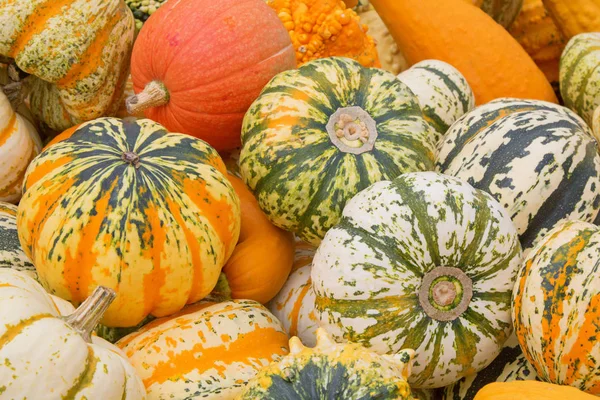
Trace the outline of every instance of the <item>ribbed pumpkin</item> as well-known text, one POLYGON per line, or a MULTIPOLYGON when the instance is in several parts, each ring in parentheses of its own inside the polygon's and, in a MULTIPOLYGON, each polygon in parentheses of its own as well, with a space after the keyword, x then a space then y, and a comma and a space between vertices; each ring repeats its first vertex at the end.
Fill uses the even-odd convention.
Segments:
POLYGON ((99 338, 90 336, 91 332, 114 297, 114 292, 100 286, 85 303, 72 314, 62 317, 62 312, 70 312, 73 307, 63 302, 57 302, 32 278, 18 271, 7 269, 0 269, 0 357, 0 393, 5 399, 106 399, 141 400, 145 398, 144 386, 125 356, 118 348, 99 338))
POLYGON ((432 172, 406 173, 391 181, 378 182, 356 195, 345 207, 342 220, 326 234, 314 258, 311 275, 319 324, 338 340, 361 343, 375 352, 392 354, 403 348, 413 348, 416 353, 415 364, 409 382, 415 388, 432 388, 445 386, 487 367, 499 353, 511 330, 510 303, 514 281, 521 259, 521 250, 516 231, 507 212, 489 195, 457 179, 432 172))
POLYGON ((561 31, 567 40, 579 34, 589 32, 596 32, 600 31, 600 0, 542 0, 545 6, 561 31))
POLYGON ((134 36, 134 19, 130 11, 122 0, 58 1, 22 1, 0 1, 0 55, 13 58, 20 69, 32 75, 25 80, 26 87, 31 93, 31 109, 35 117, 55 131, 61 131, 81 122, 115 113, 119 106, 129 68, 129 63, 134 36))
POLYGON ((43 285, 52 293, 76 303, 83 301, 98 284, 112 288, 117 292, 117 298, 106 313, 102 323, 109 326, 134 326, 149 314, 159 317, 171 314, 205 297, 215 286, 221 269, 233 251, 239 235, 240 223, 239 199, 225 176, 225 166, 215 150, 202 141, 187 135, 169 133, 160 125, 146 119, 131 122, 110 118, 104 118, 85 123, 61 135, 55 143, 47 147, 30 165, 24 182, 24 196, 19 205, 18 222, 19 237, 25 252, 34 262, 43 285))
POLYGON ((560 90, 566 106, 578 113, 589 125, 594 127, 598 140, 600 140, 600 126, 594 126, 594 114, 596 113, 596 122, 600 113, 600 32, 596 33, 586 33, 575 36, 570 40, 561 57, 560 72, 560 90))
POLYGON ((435 128, 438 133, 436 142, 439 142, 452 123, 475 107, 475 100, 473 92, 462 74, 452 66, 444 62, 435 60, 425 60, 414 65, 409 69, 398 75, 398 79, 407 85, 417 97, 427 121, 435 128))
POLYGON ((290 338, 290 354, 279 361, 261 370, 257 376, 249 382, 238 400, 277 400, 286 399, 309 400, 331 398, 350 400, 369 399, 384 399, 407 400, 412 399, 406 378, 410 373, 413 351, 406 350, 392 356, 382 356, 371 352, 357 344, 337 344, 322 328, 317 333, 317 345, 313 348, 306 348, 297 337, 290 338))
POLYGON ((17 213, 17 207, 8 203, 0 202, 0 268, 9 268, 19 270, 37 280, 37 274, 35 268, 28 257, 25 254, 20 244, 18 236, 16 219, 17 213))
POLYGON ((186 398, 219 399, 233 399, 239 394, 247 381, 255 376, 259 370, 288 353, 288 338, 277 319, 257 302, 246 300, 235 300, 216 304, 204 302, 189 306, 175 315, 155 320, 138 331, 120 340, 117 344, 127 355, 147 388, 149 399, 182 399, 186 398))
POLYGON ((263 0, 180 0, 166 3, 148 19, 135 42, 131 65, 131 74, 136 95, 127 99, 127 106, 132 115, 143 110, 146 116, 162 124, 171 131, 189 134, 203 139, 218 150, 228 150, 240 146, 240 129, 245 112, 271 78, 278 73, 295 67, 296 63, 293 46, 285 28, 273 10, 269 8, 263 0))
POLYGON ((597 400, 597 397, 585 393, 572 387, 552 384, 544 382, 532 381, 514 381, 512 382, 499 382, 488 384, 475 396, 475 400, 512 400, 516 399, 525 400, 597 400))
POLYGON ((600 343, 597 339, 600 332, 599 318, 600 290, 600 266, 597 261, 600 254, 600 229, 595 225, 580 221, 568 221, 551 230, 530 253, 525 261, 514 289, 513 310, 515 331, 525 355, 543 380, 557 384, 570 385, 595 395, 600 394, 600 343))
POLYGON ((239 163, 243 179, 254 192, 261 207, 274 224, 295 233, 299 238, 314 245, 318 244, 326 231, 338 221, 346 201, 375 181, 391 179, 405 172, 432 170, 433 166, 435 132, 425 121, 415 95, 391 73, 375 68, 367 69, 351 59, 334 57, 312 61, 296 70, 280 73, 268 84, 245 116, 242 134, 242 146, 239 163))
POLYGON ((510 99, 499 99, 478 108, 458 120, 447 133, 439 149, 437 164, 439 172, 465 180, 475 187, 489 193, 507 209, 519 233, 524 252, 528 251, 546 233, 558 223, 568 219, 580 219, 590 222, 595 220, 600 209, 600 156, 590 130, 581 118, 566 108, 545 102, 510 99))

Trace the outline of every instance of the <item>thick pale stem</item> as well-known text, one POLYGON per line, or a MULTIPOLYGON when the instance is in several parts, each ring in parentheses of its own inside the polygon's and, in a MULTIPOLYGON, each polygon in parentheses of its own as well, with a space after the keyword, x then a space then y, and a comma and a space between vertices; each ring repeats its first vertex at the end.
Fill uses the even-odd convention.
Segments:
POLYGON ((440 266, 433 269, 424 276, 418 294, 420 304, 427 315, 433 319, 440 321, 450 321, 457 318, 468 309, 472 296, 472 281, 463 271, 457 268, 440 266))
POLYGON ((328 133, 331 141, 339 150, 345 153, 359 154, 373 150, 378 134, 375 122, 371 116, 359 106, 352 106, 338 109, 335 113, 331 115, 326 127, 328 133))
POLYGON ((64 317, 64 320, 88 342, 91 343, 91 334, 116 296, 114 290, 99 285, 94 291, 91 296, 86 299, 77 309, 74 313, 68 316, 64 317))
POLYGON ((122 158, 124 161, 132 165, 137 169, 140 167, 140 157, 135 153, 127 151, 129 152, 123 152, 122 158))
POLYGON ((441 306, 447 306, 453 302, 457 295, 455 286, 450 282, 445 281, 437 283, 432 290, 434 301, 441 306))
POLYGON ((129 97, 126 101, 126 107, 129 114, 134 115, 141 113, 147 109, 164 105, 168 103, 170 98, 169 93, 164 84, 158 81, 152 81, 146 85, 143 91, 135 95, 129 97))

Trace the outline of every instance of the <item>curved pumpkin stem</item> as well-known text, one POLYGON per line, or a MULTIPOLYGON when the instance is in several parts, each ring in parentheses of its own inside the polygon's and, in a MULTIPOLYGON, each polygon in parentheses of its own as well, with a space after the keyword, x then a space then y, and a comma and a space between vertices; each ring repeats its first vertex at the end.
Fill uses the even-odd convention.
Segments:
POLYGON ((63 318, 72 328, 76 331, 89 343, 91 343, 91 334, 110 305, 116 297, 116 293, 112 289, 102 286, 98 286, 94 291, 91 296, 86 299, 77 309, 74 313, 63 318))
POLYGON ((138 114, 150 108, 164 105, 168 103, 170 98, 169 92, 162 82, 156 81, 150 81, 145 87, 143 91, 126 99, 126 107, 129 114, 133 115, 138 114))

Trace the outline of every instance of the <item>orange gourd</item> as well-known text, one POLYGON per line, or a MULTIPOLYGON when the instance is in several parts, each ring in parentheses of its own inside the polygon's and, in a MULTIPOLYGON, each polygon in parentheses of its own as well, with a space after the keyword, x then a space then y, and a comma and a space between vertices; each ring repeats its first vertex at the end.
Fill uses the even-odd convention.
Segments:
POLYGON ((598 398, 569 386, 556 385, 550 383, 535 381, 513 381, 511 382, 493 382, 483 387, 475 396, 473 400, 513 400, 517 399, 522 400, 593 400, 598 398))
POLYGON ((271 300, 284 285, 291 271, 294 260, 294 244, 295 240, 292 234, 274 226, 262 211, 252 193, 240 179, 228 173, 228 178, 240 200, 241 208, 241 227, 239 240, 232 255, 223 269, 231 293, 231 297, 235 299, 248 299, 257 301, 264 304, 271 300))
POLYGON ((451 64, 463 74, 474 91, 477 104, 483 104, 498 98, 507 97, 544 100, 556 103, 557 99, 551 86, 543 73, 516 40, 503 28, 481 10, 461 0, 370 0, 383 20, 409 63, 413 64, 428 59, 437 59, 451 64))

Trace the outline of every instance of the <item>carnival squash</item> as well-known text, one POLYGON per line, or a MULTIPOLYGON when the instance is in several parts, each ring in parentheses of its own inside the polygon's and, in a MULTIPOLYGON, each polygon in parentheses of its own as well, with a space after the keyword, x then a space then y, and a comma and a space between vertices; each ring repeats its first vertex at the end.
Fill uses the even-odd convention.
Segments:
POLYGON ((106 115, 111 115, 117 111, 123 94, 123 89, 128 72, 135 27, 131 12, 122 0, 58 1, 37 1, 0 1, 0 55, 13 58, 17 66, 30 76, 20 82, 30 94, 31 109, 35 117, 53 130, 62 131, 76 124, 106 115))
POLYGON ((414 388, 437 388, 453 383, 486 367, 499 354, 511 331, 510 301, 515 278, 521 261, 521 249, 516 231, 507 212, 489 195, 458 179, 431 172, 406 173, 393 180, 378 182, 358 194, 346 205, 341 222, 328 231, 314 257, 311 276, 319 325, 333 335, 336 340, 361 343, 371 350, 383 354, 393 354, 404 348, 415 349, 415 363, 409 381, 414 388))
POLYGON ((543 0, 543 3, 550 13, 556 24, 568 41, 574 36, 583 33, 600 31, 600 0, 543 0))
POLYGON ((239 394, 247 381, 255 376, 259 370, 288 353, 288 337, 283 331, 279 322, 261 304, 248 300, 235 300, 216 304, 204 302, 189 306, 169 317, 157 319, 134 333, 121 339, 117 344, 127 355, 146 386, 149 399, 183 399, 198 398, 210 400, 233 399, 239 394))
POLYGON ((513 400, 517 399, 524 400, 595 400, 598 398, 571 387, 536 381, 512 381, 514 382, 491 383, 487 385, 477 393, 474 400, 513 400))
POLYGON ((48 146, 31 164, 26 175, 17 219, 19 236, 25 252, 33 261, 43 285, 52 293, 77 304, 86 299, 97 285, 108 286, 117 292, 116 300, 107 311, 102 321, 104 325, 122 327, 135 326, 149 314, 159 317, 179 311, 185 304, 197 302, 209 293, 217 282, 221 269, 232 253, 238 238, 240 226, 239 200, 227 178, 224 164, 214 149, 202 141, 187 135, 167 132, 161 125, 146 119, 129 122, 112 118, 103 118, 85 123, 61 136, 55 143, 48 146))
POLYGON ((135 43, 132 58, 131 74, 136 95, 127 99, 127 107, 131 114, 143 111, 147 117, 162 124, 171 131, 184 133, 201 138, 218 150, 228 150, 240 146, 240 130, 244 113, 273 76, 282 71, 294 68, 296 64, 293 45, 285 28, 273 10, 268 7, 263 0, 181 0, 166 3, 147 20, 135 43))
POLYGON ((428 59, 435 59, 447 62, 456 68, 464 75, 474 92, 477 104, 483 104, 500 97, 512 97, 528 99, 537 99, 558 102, 548 81, 526 52, 504 28, 496 23, 481 10, 468 4, 463 0, 370 0, 387 26, 410 65, 428 59))
POLYGON ((600 343, 597 339, 600 334, 599 316, 600 290, 600 266, 597 260, 600 254, 600 227, 581 221, 568 221, 558 225, 529 253, 520 272, 513 296, 513 320, 516 334, 525 355, 542 380, 561 385, 569 385, 595 395, 600 395, 600 343))
POLYGON ((435 151, 435 132, 425 120, 415 95, 391 73, 379 69, 362 67, 358 62, 345 58, 333 57, 311 61, 298 69, 278 74, 266 87, 245 116, 242 134, 242 146, 239 163, 242 177, 255 194, 261 208, 275 225, 293 232, 302 240, 317 245, 327 230, 338 221, 345 203, 358 192, 376 181, 393 178, 405 172, 432 170, 435 151))
POLYGON ((9 203, 0 202, 0 268, 7 268, 19 270, 37 280, 37 273, 31 261, 25 254, 20 244, 18 236, 16 219, 17 213, 17 207, 9 203))
POLYGON ((465 180, 475 187, 489 193, 507 209, 519 233, 522 246, 525 254, 550 230, 557 224, 568 219, 579 219, 590 222, 596 221, 600 210, 600 157, 592 133, 583 120, 567 108, 546 102, 509 99, 500 99, 477 108, 459 119, 449 130, 439 148, 437 164, 439 172, 465 180))
POLYGON ((57 302, 32 278, 18 271, 7 269, 0 269, 0 361, 0 391, 3 398, 12 399, 108 399, 139 400, 145 399, 144 386, 125 356, 118 348, 99 338, 91 336, 91 332, 114 297, 114 291, 99 286, 88 299, 72 314, 62 317, 62 311, 73 310, 67 302, 57 302))
POLYGON ((336 344, 323 328, 317 331, 317 345, 313 348, 305 347, 297 336, 290 339, 290 354, 278 361, 261 370, 255 378, 251 380, 237 400, 279 400, 284 399, 309 400, 330 398, 333 393, 337 399, 351 400, 368 399, 381 399, 412 400, 410 387, 406 381, 411 369, 413 350, 404 350, 392 356, 382 356, 371 352, 359 344, 336 344))

